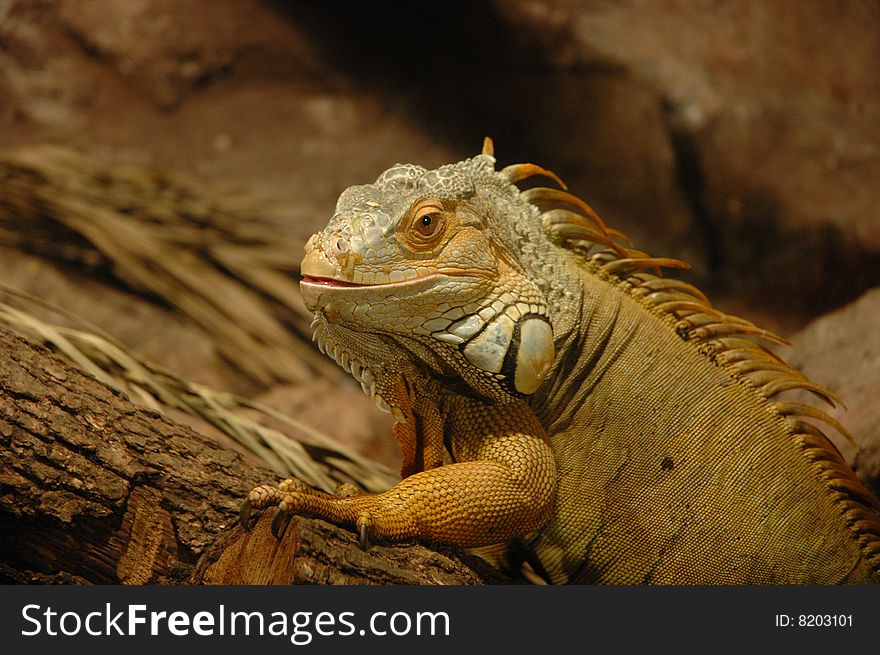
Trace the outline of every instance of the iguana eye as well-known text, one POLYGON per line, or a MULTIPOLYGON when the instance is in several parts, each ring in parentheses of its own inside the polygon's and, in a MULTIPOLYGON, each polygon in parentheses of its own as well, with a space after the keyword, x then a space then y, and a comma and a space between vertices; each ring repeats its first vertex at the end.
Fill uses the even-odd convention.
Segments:
POLYGON ((423 241, 432 239, 439 234, 444 220, 444 214, 442 209, 435 204, 430 204, 419 208, 413 213, 413 218, 410 224, 410 230, 416 241, 423 241))

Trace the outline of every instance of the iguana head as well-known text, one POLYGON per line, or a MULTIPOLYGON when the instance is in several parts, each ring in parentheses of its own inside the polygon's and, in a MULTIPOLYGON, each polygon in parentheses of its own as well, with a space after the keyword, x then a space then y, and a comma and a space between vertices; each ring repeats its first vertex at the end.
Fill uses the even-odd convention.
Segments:
POLYGON ((460 379, 484 396, 500 401, 536 392, 551 367, 555 352, 545 293, 526 265, 529 233, 540 234, 537 210, 523 199, 508 178, 495 171, 493 156, 486 154, 432 170, 413 165, 397 165, 384 172, 374 184, 352 187, 343 192, 327 228, 309 238, 301 268, 303 297, 315 317, 316 337, 320 346, 364 384, 365 390, 376 394, 376 379, 390 373, 403 358, 440 377, 460 379))

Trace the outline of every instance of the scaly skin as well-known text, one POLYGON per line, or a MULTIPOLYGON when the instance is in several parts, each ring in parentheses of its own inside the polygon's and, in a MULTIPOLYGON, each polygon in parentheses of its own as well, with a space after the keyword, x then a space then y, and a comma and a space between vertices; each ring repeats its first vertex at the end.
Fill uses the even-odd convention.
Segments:
POLYGON ((465 547, 485 547, 498 566, 514 570, 525 563, 549 582, 688 583, 876 582, 880 576, 880 526, 876 500, 861 485, 809 417, 839 426, 817 409, 784 399, 783 392, 800 387, 830 401, 833 397, 775 358, 750 337, 774 337, 746 322, 717 312, 697 289, 647 271, 681 264, 626 248, 584 202, 560 190, 540 188, 521 193, 513 183, 531 175, 554 175, 528 163, 495 172, 491 150, 475 158, 430 171, 411 165, 395 165, 372 184, 345 190, 327 228, 310 239, 302 265, 304 300, 314 313, 318 345, 358 379, 379 405, 398 419, 393 433, 404 454, 403 481, 385 493, 328 495, 292 481, 253 490, 242 510, 245 526, 253 511, 276 505, 275 531, 280 532, 294 512, 320 517, 358 529, 362 543, 416 539, 465 547))

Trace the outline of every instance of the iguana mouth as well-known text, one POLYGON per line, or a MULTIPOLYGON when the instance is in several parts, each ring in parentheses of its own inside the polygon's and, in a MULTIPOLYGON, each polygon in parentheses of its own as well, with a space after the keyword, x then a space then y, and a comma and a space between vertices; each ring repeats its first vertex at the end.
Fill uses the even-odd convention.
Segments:
POLYGON ((302 279, 302 283, 311 284, 330 289, 337 288, 341 289, 354 288, 368 289, 391 288, 401 288, 415 286, 430 280, 441 277, 439 273, 431 273, 431 274, 400 281, 391 281, 368 284, 356 283, 336 278, 320 277, 304 275, 302 279))
POLYGON ((391 295, 408 296, 425 292, 434 285, 442 281, 443 276, 436 273, 398 282, 387 282, 368 284, 360 284, 333 277, 303 275, 300 288, 304 302, 309 309, 314 311, 320 307, 325 307, 336 300, 355 299, 360 298, 364 294, 374 297, 383 297, 391 295))
POLYGON ((349 287, 372 286, 374 285, 364 285, 338 279, 305 275, 301 281, 321 286, 332 287, 349 287))
POLYGON ((400 281, 390 281, 368 284, 357 283, 337 278, 303 275, 301 282, 308 285, 313 285, 328 289, 347 289, 352 288, 367 289, 402 289, 410 287, 418 287, 425 284, 451 277, 473 277, 473 274, 465 272, 457 272, 438 271, 424 275, 400 281))

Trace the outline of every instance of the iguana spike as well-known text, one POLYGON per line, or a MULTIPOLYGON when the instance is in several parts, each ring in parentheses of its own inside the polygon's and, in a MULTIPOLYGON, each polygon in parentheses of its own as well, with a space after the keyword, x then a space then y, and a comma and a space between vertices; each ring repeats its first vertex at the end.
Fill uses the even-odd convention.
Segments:
POLYGON ((858 445, 845 427, 826 413, 808 404, 788 401, 773 402, 773 406, 781 416, 803 416, 815 419, 824 422, 831 426, 854 446, 858 448, 858 445))
POLYGON ((632 258, 646 258, 651 257, 646 252, 633 248, 626 248, 627 257, 632 258))
POLYGON ((557 208, 546 211, 542 215, 544 226, 547 231, 562 239, 582 239, 606 246, 621 256, 625 256, 626 252, 622 247, 612 241, 605 232, 596 230, 588 221, 589 218, 566 209, 557 208))
POLYGON ((602 220, 596 213, 586 202, 567 192, 546 187, 535 187, 522 192, 522 196, 528 201, 534 204, 541 202, 552 202, 570 205, 578 209, 580 213, 591 221, 601 230, 603 234, 608 234, 608 229, 602 220))
POLYGON ((796 389, 804 389, 826 402, 833 407, 838 405, 843 406, 842 402, 838 396, 829 390, 808 381, 791 378, 780 378, 761 386, 761 392, 767 399, 783 392, 796 389))
POLYGON ((643 298, 655 307, 659 307, 663 303, 678 301, 688 299, 679 293, 666 291, 652 291, 645 287, 640 286, 635 288, 633 292, 636 297, 643 298))
POLYGON ((537 165, 529 163, 523 163, 510 165, 498 172, 512 184, 532 176, 539 175, 550 178, 560 186, 563 190, 567 190, 565 183, 554 173, 537 165))
POLYGON ((569 223, 562 223, 560 224, 550 225, 546 228, 553 238, 559 243, 567 242, 572 245, 588 247, 598 244, 605 246, 616 251, 620 247, 594 230, 582 226, 569 223))
POLYGON ((867 532, 875 535, 880 536, 880 530, 877 529, 876 521, 869 519, 862 519, 854 522, 854 527, 864 532, 867 532))
POLYGON ((726 363, 736 370, 738 373, 745 374, 752 373, 758 371, 778 371, 791 376, 795 375, 803 377, 788 365, 782 362, 775 362, 761 358, 750 357, 739 359, 735 361, 731 359, 727 359, 726 363))
POLYGON ((629 245, 633 245, 631 239, 625 234, 619 230, 612 228, 607 228, 607 233, 610 237, 618 239, 629 245))
POLYGON ((489 156, 494 158, 494 144, 492 139, 488 136, 484 137, 482 149, 481 154, 489 156))
POLYGON ((763 388, 770 384, 783 380, 794 380, 788 371, 777 370, 769 368, 745 372, 745 374, 748 379, 754 386, 763 388))
POLYGON ((653 305, 661 311, 670 312, 688 311, 693 314, 702 313, 714 318, 717 320, 722 318, 722 314, 716 310, 706 306, 698 301, 678 298, 653 305))
MULTIPOLYGON (((851 498, 855 497, 859 498, 864 502, 869 503, 873 500, 870 495, 866 494, 864 486, 859 483, 844 472, 841 462, 834 462, 833 466, 829 467, 830 471, 826 471, 824 477, 826 483, 830 488, 842 493, 851 498)), ((851 505, 848 512, 851 516, 861 514, 863 518, 852 521, 853 527, 857 527, 860 533, 870 533, 874 535, 880 535, 880 527, 875 516, 866 516, 863 509, 851 505)))
POLYGON ((814 459, 829 459, 834 457, 835 453, 840 454, 837 448, 818 427, 811 423, 795 419, 789 418, 790 425, 794 434, 797 445, 806 450, 811 450, 814 454, 812 455, 814 459), (831 445, 833 449, 828 448, 827 444, 831 445))
POLYGON ((735 336, 729 336, 710 340, 705 343, 713 348, 719 358, 725 356, 729 353, 739 351, 748 352, 750 356, 763 358, 769 361, 783 361, 778 355, 765 348, 760 344, 751 340, 735 336))
POLYGON ((653 307, 660 309, 665 309, 667 304, 683 302, 690 302, 700 307, 702 312, 720 319, 722 314, 698 298, 678 292, 662 291, 656 291, 652 292, 646 288, 642 294, 641 292, 640 297, 644 297, 653 307))
POLYGON ((625 258, 612 261, 604 265, 604 270, 615 275, 628 272, 639 269, 659 267, 685 269, 689 269, 690 265, 677 259, 665 258, 640 257, 636 258, 625 258))
MULTIPOLYGON (((863 547, 869 557, 875 557, 880 555, 880 542, 875 543, 867 544, 863 547)), ((877 534, 876 529, 872 533, 877 534)))
POLYGON ((715 338, 734 335, 749 335, 762 338, 768 341, 782 345, 789 345, 786 340, 772 332, 757 327, 751 324, 747 323, 724 322, 700 327, 694 330, 694 335, 702 341, 706 341, 715 338))
POLYGON ((730 364, 749 360, 763 362, 768 364, 765 370, 779 370, 790 371, 790 367, 775 355, 768 350, 760 348, 755 342, 742 339, 742 347, 735 348, 731 346, 723 349, 719 348, 714 341, 709 343, 716 351, 716 357, 719 363, 724 364, 730 364), (783 365, 781 369, 777 368, 777 365, 783 365))
POLYGON ((686 282, 679 280, 663 278, 651 278, 641 283, 640 287, 655 292, 665 292, 686 294, 699 300, 708 306, 711 303, 704 293, 696 287, 686 282))

